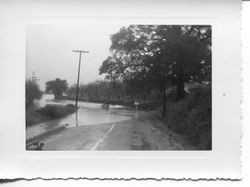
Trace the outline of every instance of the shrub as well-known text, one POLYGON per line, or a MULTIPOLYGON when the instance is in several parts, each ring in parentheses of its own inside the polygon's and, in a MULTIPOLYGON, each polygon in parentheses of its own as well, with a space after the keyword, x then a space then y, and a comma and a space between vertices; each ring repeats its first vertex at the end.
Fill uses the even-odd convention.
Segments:
POLYGON ((71 104, 69 104, 65 106, 59 105, 47 105, 35 111, 26 110, 26 127, 31 126, 41 122, 63 117, 72 113, 75 112, 75 106, 71 104))
POLYGON ((197 87, 189 91, 192 92, 187 95, 185 99, 177 102, 169 101, 167 104, 167 108, 166 115, 164 120, 171 129, 183 135, 187 136, 191 143, 197 146, 197 148, 206 150, 211 149, 212 140, 211 139, 211 89, 210 85, 206 85, 208 86, 203 86, 197 87))
POLYGON ((47 105, 44 107, 36 111, 38 113, 44 116, 47 116, 51 118, 52 119, 63 117, 71 113, 75 112, 75 106, 71 104, 69 104, 65 106, 57 105, 47 105))

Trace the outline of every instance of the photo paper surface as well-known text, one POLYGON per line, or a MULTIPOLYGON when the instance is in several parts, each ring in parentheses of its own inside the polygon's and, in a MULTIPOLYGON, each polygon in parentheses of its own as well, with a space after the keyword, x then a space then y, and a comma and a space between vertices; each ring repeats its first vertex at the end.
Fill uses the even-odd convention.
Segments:
POLYGON ((211 179, 240 179, 240 92, 240 0, 231 0, 202 2, 193 0, 188 3, 184 1, 176 2, 170 0, 158 3, 148 0, 142 9, 142 1, 130 2, 113 2, 103 1, 98 3, 74 1, 64 1, 60 3, 53 1, 38 4, 28 1, 11 3, 5 2, 1 8, 0 36, 1 64, 1 83, 3 92, 1 92, 1 112, 3 120, 0 133, 0 150, 1 178, 67 178, 71 177, 102 178, 128 178, 211 179))

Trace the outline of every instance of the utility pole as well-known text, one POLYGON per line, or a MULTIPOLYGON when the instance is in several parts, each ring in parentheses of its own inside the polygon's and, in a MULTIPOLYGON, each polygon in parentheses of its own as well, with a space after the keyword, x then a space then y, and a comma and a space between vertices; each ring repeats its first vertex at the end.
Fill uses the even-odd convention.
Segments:
POLYGON ((32 72, 32 82, 36 84, 36 82, 40 80, 39 78, 35 76, 35 72, 32 72))
POLYGON ((80 53, 79 54, 79 61, 78 70, 77 83, 76 98, 75 106, 77 110, 78 99, 79 85, 80 72, 81 62, 81 57, 83 53, 89 53, 89 51, 77 50, 73 50, 72 52, 80 53))

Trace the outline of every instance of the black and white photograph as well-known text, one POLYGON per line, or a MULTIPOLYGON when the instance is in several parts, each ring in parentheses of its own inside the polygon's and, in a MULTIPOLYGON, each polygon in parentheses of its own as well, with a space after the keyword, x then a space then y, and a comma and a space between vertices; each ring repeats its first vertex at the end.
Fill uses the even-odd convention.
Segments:
POLYGON ((26 123, 24 127, 26 135, 26 151, 74 151, 78 150, 89 151, 155 151, 212 150, 212 30, 212 25, 186 25, 114 24, 106 22, 78 25, 31 25, 26 28, 26 35, 25 112, 26 123))
POLYGON ((250 53, 242 41, 248 41, 249 19, 242 19, 249 17, 240 0, 212 0, 208 1, 192 0, 158 0, 115 0, 65 0, 61 1, 53 0, 36 1, 24 0, 12 0, 0 2, 0 112, 1 116, 0 127, 0 179, 12 185, 22 179, 24 185, 29 183, 35 185, 30 181, 59 182, 84 184, 105 183, 109 186, 116 185, 121 181, 137 184, 143 182, 151 186, 157 185, 161 181, 192 185, 198 181, 210 183, 216 181, 224 183, 239 181, 247 177, 246 162, 248 160, 246 139, 249 119, 246 108, 249 103, 246 96, 250 95, 247 89, 249 70, 246 58, 250 53))

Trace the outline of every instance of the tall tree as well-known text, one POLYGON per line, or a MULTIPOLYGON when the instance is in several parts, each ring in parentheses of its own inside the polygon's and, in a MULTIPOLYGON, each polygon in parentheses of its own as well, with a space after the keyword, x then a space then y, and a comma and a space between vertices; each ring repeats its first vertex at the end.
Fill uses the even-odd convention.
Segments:
POLYGON ((118 99, 120 98, 119 89, 120 89, 120 85, 119 80, 120 80, 124 70, 122 59, 117 56, 110 56, 105 60, 104 60, 99 70, 99 74, 101 74, 105 73, 106 75, 105 79, 108 81, 109 81, 109 88, 111 89, 118 99))
POLYGON ((54 79, 56 80, 53 80, 46 82, 46 92, 51 91, 52 91, 52 93, 56 96, 54 97, 62 96, 63 93, 67 90, 68 84, 66 80, 62 80, 58 78, 54 79))
POLYGON ((156 32, 160 41, 158 42, 161 50, 160 54, 164 64, 168 64, 168 73, 170 73, 173 85, 177 86, 177 99, 180 99, 184 97, 184 83, 192 80, 197 81, 204 80, 204 74, 209 70, 205 71, 203 70, 211 68, 211 30, 210 26, 158 26, 156 32))
POLYGON ((155 83, 161 91, 163 96, 163 113, 165 113, 165 105, 166 97, 165 90, 170 83, 177 87, 177 99, 182 99, 184 96, 184 83, 191 80, 196 81, 201 81, 205 79, 205 77, 210 81, 207 72, 211 72, 211 27, 206 25, 202 26, 190 25, 130 25, 132 26, 122 28, 110 38, 112 43, 111 48, 112 56, 107 58, 103 63, 100 69, 100 73, 106 73, 110 75, 125 79, 129 77, 135 78, 143 73, 145 80, 155 81, 155 83))
POLYGON ((36 99, 40 99, 42 95, 42 93, 40 89, 39 88, 39 87, 34 81, 30 80, 26 80, 26 107, 30 106, 33 102, 36 99))

